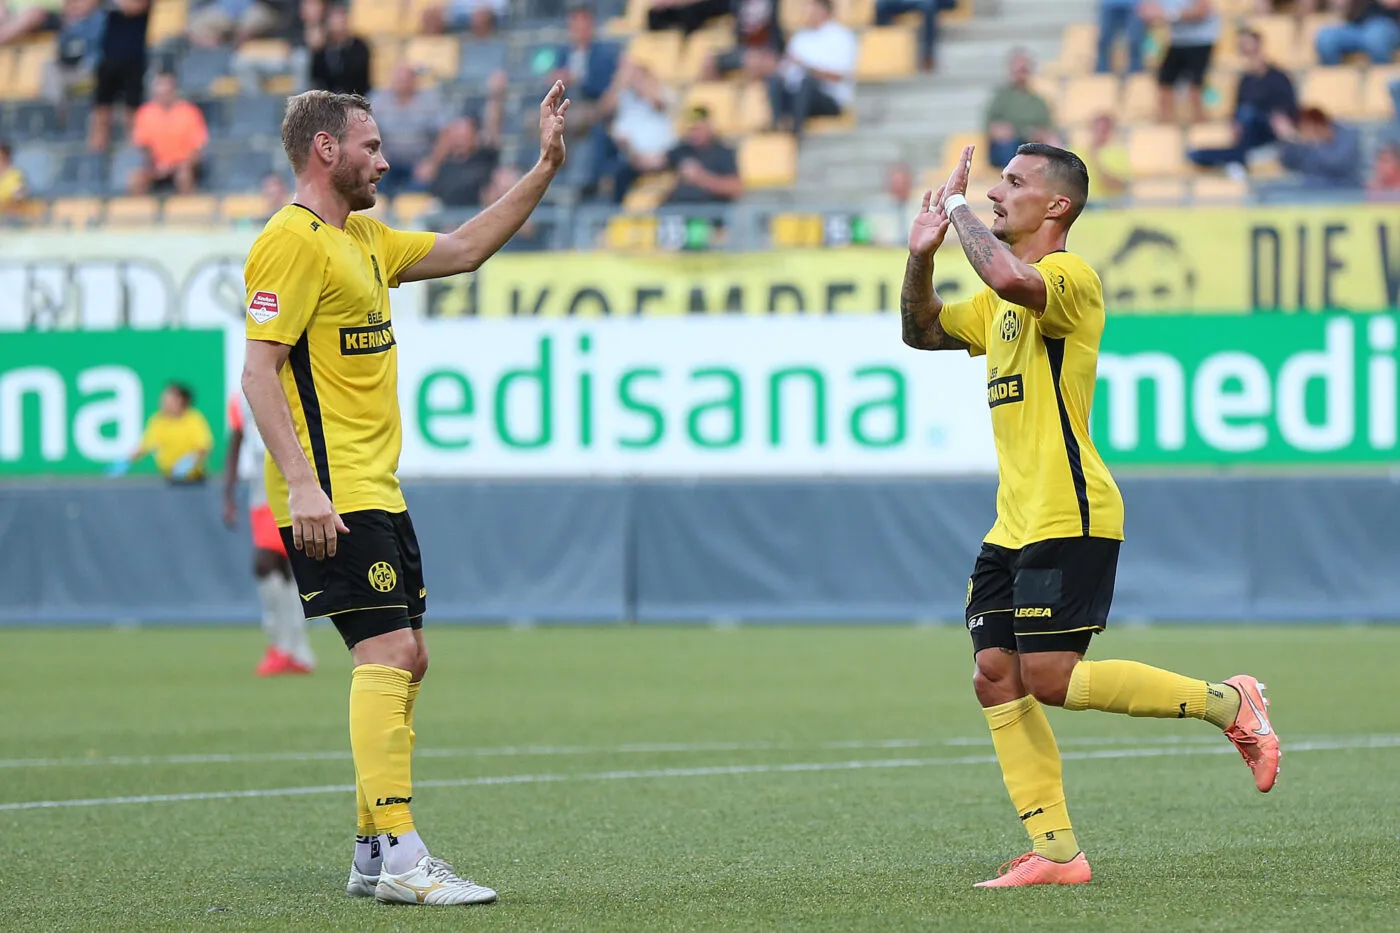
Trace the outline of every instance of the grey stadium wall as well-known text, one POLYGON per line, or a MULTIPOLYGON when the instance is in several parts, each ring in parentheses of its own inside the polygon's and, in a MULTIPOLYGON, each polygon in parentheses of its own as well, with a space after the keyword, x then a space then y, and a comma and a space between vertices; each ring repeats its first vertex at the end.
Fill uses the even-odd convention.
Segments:
MULTIPOLYGON (((994 510, 994 479, 645 482, 416 482, 404 487, 424 552, 431 620, 439 622, 860 622, 961 621, 968 571, 994 510)), ((1118 621, 1388 621, 1400 619, 1400 483, 1385 477, 1160 477, 1122 476, 1128 520, 1113 616, 1118 621)), ((0 625, 150 623, 251 623, 258 617, 245 519, 234 533, 222 527, 216 486, 176 488, 132 480, 126 483, 12 483, 0 487, 0 625)))

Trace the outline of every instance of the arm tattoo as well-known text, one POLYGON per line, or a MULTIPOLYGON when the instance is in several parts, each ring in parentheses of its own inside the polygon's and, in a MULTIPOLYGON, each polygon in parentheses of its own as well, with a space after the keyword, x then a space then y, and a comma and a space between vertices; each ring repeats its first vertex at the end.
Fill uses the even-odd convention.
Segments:
POLYGON ((975 215, 969 207, 960 206, 952 212, 951 220, 958 233, 963 249, 974 269, 985 282, 990 282, 989 275, 1000 260, 1004 260, 1005 251, 1000 243, 991 232, 975 215))
POLYGON ((911 254, 908 259, 900 299, 904 343, 914 348, 925 350, 966 349, 968 345, 947 334, 941 326, 940 317, 943 305, 932 285, 932 259, 911 254))

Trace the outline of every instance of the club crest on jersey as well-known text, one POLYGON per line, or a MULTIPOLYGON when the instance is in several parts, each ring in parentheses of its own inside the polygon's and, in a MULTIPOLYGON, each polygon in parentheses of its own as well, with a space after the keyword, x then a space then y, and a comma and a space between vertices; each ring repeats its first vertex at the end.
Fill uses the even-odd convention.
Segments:
POLYGON ((278 296, 275 292, 259 290, 255 293, 249 303, 247 313, 257 324, 262 325, 278 316, 280 312, 278 296))
POLYGON ((1006 342, 1015 342, 1021 333, 1021 324, 1019 316, 1013 309, 1009 308, 1004 313, 1000 325, 1000 332, 1002 339, 1006 342))

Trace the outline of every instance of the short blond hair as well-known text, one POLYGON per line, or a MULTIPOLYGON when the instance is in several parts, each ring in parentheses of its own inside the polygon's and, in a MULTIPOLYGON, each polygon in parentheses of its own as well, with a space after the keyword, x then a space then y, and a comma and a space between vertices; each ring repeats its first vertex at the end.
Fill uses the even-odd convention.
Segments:
POLYGON ((322 90, 310 90, 289 98, 281 128, 281 135, 283 147, 295 173, 300 173, 306 166, 313 141, 318 133, 325 132, 338 141, 343 140, 350 114, 356 110, 372 115, 371 105, 363 95, 338 93, 322 90))

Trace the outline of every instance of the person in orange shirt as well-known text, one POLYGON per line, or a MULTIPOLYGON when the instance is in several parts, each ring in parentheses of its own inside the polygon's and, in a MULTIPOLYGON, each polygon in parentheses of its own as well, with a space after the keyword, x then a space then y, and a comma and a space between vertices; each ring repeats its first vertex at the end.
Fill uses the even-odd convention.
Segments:
POLYGON ((161 72, 153 82, 153 99, 142 105, 135 113, 131 140, 147 152, 148 165, 133 172, 128 183, 132 195, 143 195, 155 190, 174 190, 181 194, 193 193, 197 183, 202 153, 208 141, 208 129, 202 113, 194 104, 179 98, 175 75, 161 72))

